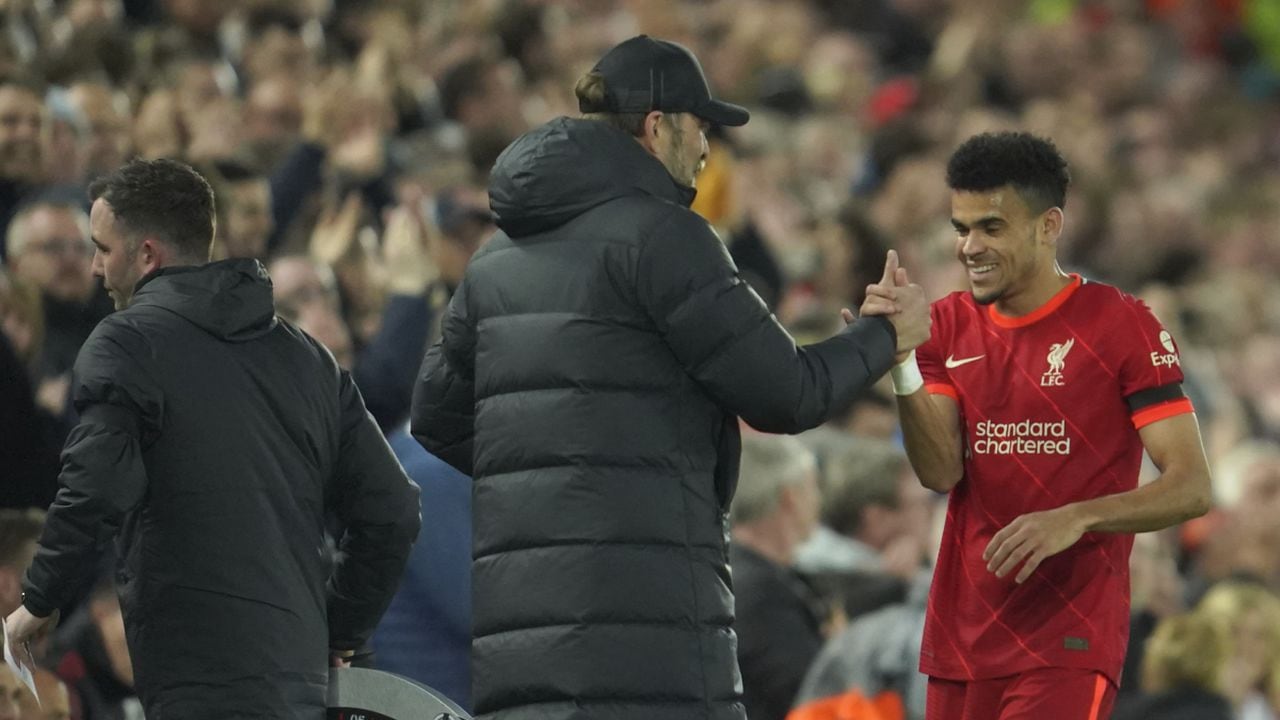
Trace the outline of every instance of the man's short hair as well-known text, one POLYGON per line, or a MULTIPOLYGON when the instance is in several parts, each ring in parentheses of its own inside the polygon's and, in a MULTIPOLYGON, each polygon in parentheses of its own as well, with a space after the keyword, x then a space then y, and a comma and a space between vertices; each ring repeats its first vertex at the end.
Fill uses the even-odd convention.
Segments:
POLYGON ((145 237, 154 237, 169 246, 186 262, 207 262, 213 240, 215 203, 213 191, 206 179, 187 164, 168 159, 147 160, 135 159, 108 175, 95 181, 89 188, 90 199, 95 200, 101 198, 108 204, 129 240, 131 252, 145 237))
POLYGON ((1070 181, 1070 174, 1065 160, 1051 141, 1023 132, 999 132, 979 134, 965 141, 952 155, 947 165, 947 182, 952 191, 985 192, 1008 185, 1013 187, 1029 208, 1037 215, 1053 207, 1065 208, 1066 191, 1070 181))
POLYGON ((28 241, 27 224, 31 216, 40 209, 50 209, 70 212, 73 216, 87 244, 90 234, 87 215, 79 204, 71 200, 48 196, 39 196, 20 206, 10 221, 4 237, 6 256, 11 258, 20 255, 25 249, 28 241))
POLYGON ((30 544, 38 541, 43 529, 45 518, 45 512, 36 508, 20 509, 0 509, 0 567, 14 567, 29 560, 28 548, 30 544))
POLYGON ((777 507, 782 490, 787 486, 799 483, 815 469, 815 460, 812 453, 799 441, 792 436, 751 433, 743 436, 739 480, 731 509, 731 520, 733 524, 752 522, 767 516, 777 507))
POLYGON ((860 531, 865 509, 874 505, 896 510, 900 504, 900 480, 909 463, 904 453, 890 443, 866 439, 860 439, 830 455, 825 468, 820 516, 824 525, 846 536, 854 536, 860 531))

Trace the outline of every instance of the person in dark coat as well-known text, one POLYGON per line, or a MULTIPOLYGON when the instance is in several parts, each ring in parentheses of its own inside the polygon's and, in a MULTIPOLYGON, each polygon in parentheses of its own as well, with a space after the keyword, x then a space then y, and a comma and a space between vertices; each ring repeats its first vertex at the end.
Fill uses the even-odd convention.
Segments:
POLYGON ((726 249, 706 222, 689 210, 696 173, 706 151, 705 124, 743 125, 747 111, 712 99, 698 61, 680 45, 640 36, 613 48, 577 86, 582 119, 559 118, 521 137, 501 154, 490 179, 490 203, 500 230, 474 255, 443 322, 442 337, 425 355, 412 410, 412 433, 432 453, 473 478, 473 707, 479 717, 509 720, 743 719, 726 542, 728 509, 738 474, 739 417, 763 430, 793 433, 818 425, 892 367, 895 353, 921 343, 929 333, 923 291, 916 285, 899 295, 889 316, 859 319, 827 341, 799 348, 738 275, 726 249))
POLYGON ((0 484, 0 508, 22 508, 46 505, 53 496, 58 466, 58 447, 48 436, 56 434, 50 428, 55 424, 53 420, 39 414, 27 369, 4 331, 0 329, 0 463, 4 479, 0 484))
POLYGON ((24 585, 24 603, 7 620, 19 643, 46 630, 54 611, 70 604, 112 535, 118 536, 116 579, 138 695, 150 720, 220 718, 324 718, 328 667, 364 644, 393 595, 420 523, 416 487, 405 477, 348 376, 321 345, 274 314, 269 276, 255 259, 206 263, 213 234, 213 194, 204 179, 180 162, 133 161, 91 186, 94 267, 119 309, 96 328, 77 358, 73 393, 80 420, 64 447, 59 490, 24 585), (333 566, 324 535, 327 511, 342 528, 333 566))

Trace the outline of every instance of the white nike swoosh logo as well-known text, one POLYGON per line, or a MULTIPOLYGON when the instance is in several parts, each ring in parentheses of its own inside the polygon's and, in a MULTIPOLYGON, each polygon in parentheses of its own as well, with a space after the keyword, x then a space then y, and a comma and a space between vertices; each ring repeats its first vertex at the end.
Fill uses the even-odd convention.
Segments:
POLYGON ((985 357, 985 354, 958 360, 949 355, 945 362, 945 367, 948 369, 953 369, 981 359, 985 357))

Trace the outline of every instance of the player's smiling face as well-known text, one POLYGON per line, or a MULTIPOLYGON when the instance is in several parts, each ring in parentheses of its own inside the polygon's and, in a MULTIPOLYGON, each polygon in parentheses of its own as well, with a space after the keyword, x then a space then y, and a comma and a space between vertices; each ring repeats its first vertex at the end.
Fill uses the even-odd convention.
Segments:
MULTIPOLYGON (((952 191, 952 221, 957 232, 956 249, 958 259, 966 266, 968 279, 974 299, 981 304, 990 304, 1025 292, 1036 280, 1046 260, 1046 247, 1038 230, 1046 213, 1035 214, 1012 187, 1006 186, 989 191, 952 191)), ((1048 264, 1053 266, 1052 244, 1048 244, 1048 264)))

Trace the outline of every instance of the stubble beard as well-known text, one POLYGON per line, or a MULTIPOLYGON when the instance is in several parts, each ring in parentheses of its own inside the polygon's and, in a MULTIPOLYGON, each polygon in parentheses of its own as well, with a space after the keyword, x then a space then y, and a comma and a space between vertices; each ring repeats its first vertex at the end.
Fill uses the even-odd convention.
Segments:
MULTIPOLYGON (((1005 262, 999 266, 1003 276, 1001 285, 992 289, 985 295, 981 295, 971 286, 971 294, 976 304, 985 306, 993 304, 1004 298, 1015 283, 1028 279, 1036 273, 1036 262, 1033 254, 1029 263, 1024 270, 1015 276, 1013 271, 1018 269, 1005 262)), ((1028 244, 1032 245, 1032 252, 1034 253, 1035 231, 1033 228, 1027 240, 1028 244)))
POLYGON ((679 183, 688 187, 696 188, 696 177, 702 161, 701 156, 687 162, 684 153, 685 134, 684 130, 674 116, 666 116, 669 120, 670 142, 665 151, 664 164, 668 169, 669 174, 679 183))

